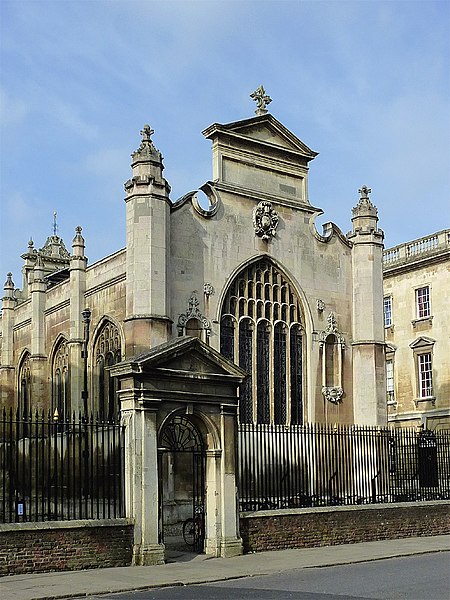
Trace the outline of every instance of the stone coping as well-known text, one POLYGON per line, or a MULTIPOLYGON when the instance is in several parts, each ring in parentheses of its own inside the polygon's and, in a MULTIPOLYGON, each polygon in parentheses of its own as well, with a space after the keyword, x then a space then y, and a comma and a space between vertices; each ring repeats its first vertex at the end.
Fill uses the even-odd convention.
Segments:
POLYGON ((56 521, 34 522, 30 522, 10 523, 0 524, 0 533, 10 532, 27 531, 52 530, 89 528, 102 527, 121 527, 135 524, 133 520, 128 518, 117 518, 115 519, 92 519, 78 520, 56 521))
POLYGON ((396 509, 403 508, 422 508, 440 506, 448 506, 450 510, 450 500, 435 500, 431 501, 417 501, 390 503, 380 503, 368 504, 315 507, 288 508, 284 509, 264 510, 253 512, 240 512, 240 518, 246 519, 266 517, 312 514, 324 513, 347 512, 396 509))

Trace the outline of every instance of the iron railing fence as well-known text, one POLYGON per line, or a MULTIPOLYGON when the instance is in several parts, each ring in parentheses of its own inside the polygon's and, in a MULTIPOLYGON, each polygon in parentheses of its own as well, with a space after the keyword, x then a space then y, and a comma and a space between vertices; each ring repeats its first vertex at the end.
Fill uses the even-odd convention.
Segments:
POLYGON ((79 415, 53 417, 49 414, 39 413, 20 415, 4 409, 0 414, 0 523, 87 519, 110 519, 124 516, 124 479, 123 475, 124 455, 123 428, 121 424, 113 421, 103 422, 91 415, 85 418, 79 415))
POLYGON ((238 437, 239 461, 239 495, 241 511, 306 507, 445 499, 450 499, 450 431, 433 432, 414 428, 402 429, 353 426, 329 426, 316 424, 297 426, 239 424, 238 437))

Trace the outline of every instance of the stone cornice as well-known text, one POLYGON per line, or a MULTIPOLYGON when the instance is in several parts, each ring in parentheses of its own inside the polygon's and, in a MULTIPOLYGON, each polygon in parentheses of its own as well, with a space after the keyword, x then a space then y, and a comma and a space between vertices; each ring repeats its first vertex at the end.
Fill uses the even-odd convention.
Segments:
POLYGON ((106 289, 126 280, 126 273, 124 272, 119 275, 104 282, 95 286, 91 287, 85 291, 85 296, 86 298, 102 290, 106 289))
POLYGON ((31 325, 32 319, 31 321, 31 317, 30 317, 21 322, 14 325, 13 330, 15 331, 27 326, 31 325))
POLYGON ((226 192, 252 200, 256 204, 260 201, 268 201, 274 204, 295 209, 300 211, 319 216, 324 213, 322 209, 315 207, 304 201, 297 200, 293 201, 289 200, 285 197, 283 197, 270 193, 243 187, 223 182, 215 182, 214 185, 217 190, 222 192, 226 192))
POLYGON ((44 313, 45 316, 49 315, 69 306, 70 306, 70 299, 67 299, 45 310, 44 313))

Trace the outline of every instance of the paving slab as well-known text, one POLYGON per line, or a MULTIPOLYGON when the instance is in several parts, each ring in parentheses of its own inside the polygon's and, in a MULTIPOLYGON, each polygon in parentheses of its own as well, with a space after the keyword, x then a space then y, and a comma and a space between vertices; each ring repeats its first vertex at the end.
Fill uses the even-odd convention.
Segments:
POLYGON ((295 569, 321 567, 377 560, 395 557, 446 551, 450 551, 450 535, 442 536, 408 538, 313 548, 281 550, 252 554, 231 558, 212 558, 201 555, 175 554, 167 564, 147 567, 125 567, 6 576, 0 579, 0 600, 48 600, 83 597, 104 593, 119 592, 177 585, 187 585, 275 573, 295 569))

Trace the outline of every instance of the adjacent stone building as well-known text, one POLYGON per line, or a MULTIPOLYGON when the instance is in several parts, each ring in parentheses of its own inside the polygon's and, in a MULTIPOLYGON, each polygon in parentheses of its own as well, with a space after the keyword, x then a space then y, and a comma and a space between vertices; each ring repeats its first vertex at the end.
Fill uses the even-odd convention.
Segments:
POLYGON ((450 260, 450 230, 446 229, 429 236, 388 249, 384 253, 384 311, 386 342, 386 371, 388 418, 390 423, 403 426, 421 426, 430 430, 446 429, 450 427, 450 260))

